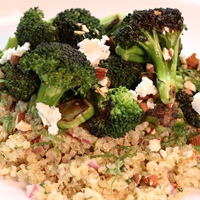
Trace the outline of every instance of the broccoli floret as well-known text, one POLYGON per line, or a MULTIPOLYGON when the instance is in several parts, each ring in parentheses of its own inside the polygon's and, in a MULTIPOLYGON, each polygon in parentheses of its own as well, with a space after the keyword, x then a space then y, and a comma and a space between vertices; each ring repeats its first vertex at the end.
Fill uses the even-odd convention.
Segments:
POLYGON ((111 82, 110 88, 111 87, 115 87, 124 86, 128 88, 129 89, 135 89, 135 88, 141 80, 140 79, 140 75, 143 71, 144 73, 144 66, 141 64, 129 61, 127 61, 123 60, 120 56, 112 55, 110 55, 107 60, 103 60, 100 62, 100 66, 104 68, 108 69, 107 74, 111 82))
POLYGON ((105 97, 98 95, 95 115, 89 120, 88 124, 90 133, 98 137, 102 137, 107 136, 115 138, 123 137, 126 133, 132 129, 134 129, 136 125, 140 122, 143 115, 143 111, 142 110, 139 106, 136 101, 132 99, 132 95, 126 87, 122 87, 115 88, 111 88, 105 95, 105 97))
POLYGON ((193 93, 185 92, 187 91, 183 89, 178 92, 176 96, 177 96, 177 100, 181 109, 185 119, 188 123, 189 124, 195 127, 200 128, 200 115, 192 108, 192 104, 191 104, 193 100, 193 93))
POLYGON ((5 75, 4 78, 5 82, 4 83, 6 88, 9 93, 10 94, 19 100, 25 101, 25 102, 30 100, 33 94, 38 90, 40 85, 40 81, 37 75, 33 72, 22 72, 19 65, 13 66, 7 64, 6 66, 2 68, 3 71, 5 75))
POLYGON ((77 48, 77 44, 81 41, 86 38, 90 39, 94 38, 101 39, 103 34, 105 34, 104 29, 102 25, 100 25, 100 20, 97 18, 91 15, 90 11, 85 9, 79 8, 70 8, 72 9, 67 9, 62 12, 58 13, 56 17, 53 20, 53 25, 55 26, 58 37, 58 42, 62 43, 66 43, 69 44, 75 48, 77 48))
POLYGON ((44 12, 40 9, 37 7, 33 7, 35 8, 31 8, 25 12, 23 16, 22 16, 15 32, 15 35, 17 39, 20 46, 24 44, 25 42, 29 42, 30 43, 30 47, 31 49, 35 49, 37 45, 43 42, 49 42, 54 41, 56 40, 56 36, 55 29, 50 20, 45 22, 44 17, 44 12))
POLYGON ((125 60, 137 61, 138 57, 134 55, 141 55, 141 58, 147 55, 152 63, 155 67, 157 78, 157 86, 161 99, 164 104, 173 104, 175 100, 176 90, 176 71, 180 46, 180 37, 184 28, 185 28, 183 19, 182 14, 178 9, 166 8, 154 8, 156 9, 142 10, 136 10, 126 16, 120 26, 115 36, 116 49, 116 53, 120 55, 125 60), (166 59, 163 55, 163 50, 166 50, 169 57, 166 59), (131 55, 131 52, 136 52, 131 55), (169 51, 173 53, 171 55, 169 51), (125 53, 128 52, 128 55, 125 53), (139 49, 137 52, 137 48, 139 49))
POLYGON ((93 88, 97 81, 94 68, 90 64, 85 55, 76 49, 67 44, 58 43, 54 42, 48 43, 42 43, 37 46, 35 50, 27 52, 20 58, 19 63, 23 71, 33 71, 39 76, 41 83, 36 97, 34 101, 32 106, 34 106, 37 102, 41 102, 50 106, 56 106, 65 92, 69 90, 74 91, 75 95, 79 93, 82 97, 86 96, 88 91, 93 88))

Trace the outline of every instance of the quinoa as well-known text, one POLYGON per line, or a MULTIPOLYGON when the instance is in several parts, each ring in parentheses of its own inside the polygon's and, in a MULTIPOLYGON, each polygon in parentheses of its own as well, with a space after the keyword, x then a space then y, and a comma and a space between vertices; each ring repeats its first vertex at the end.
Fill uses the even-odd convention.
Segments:
MULTIPOLYGON (((16 129, 9 133, 5 128, 5 124, 3 122, 0 127, 1 134, 0 155, 0 175, 7 179, 11 178, 26 184, 27 194, 31 199, 40 200, 83 200, 87 199, 102 200, 175 200, 181 199, 187 192, 189 186, 200 188, 200 174, 199 157, 197 152, 191 144, 175 146, 169 146, 155 152, 151 150, 145 142, 141 140, 150 126, 149 122, 144 122, 138 125, 135 129, 126 133, 125 137, 116 139, 108 137, 98 138, 90 134, 84 127, 80 126, 72 129, 68 129, 55 136, 48 134, 40 119, 34 117, 30 114, 26 113, 24 121, 32 125, 34 129, 27 131, 21 131, 16 129)), ((9 104, 0 104, 1 114, 5 117, 10 115, 16 117, 17 113, 23 112, 27 112, 27 103, 17 101, 8 95, 3 97, 9 100, 9 104), (14 103, 15 107, 11 109, 9 106, 14 103)), ((166 137, 170 132, 164 132, 159 135, 160 138, 166 137)))

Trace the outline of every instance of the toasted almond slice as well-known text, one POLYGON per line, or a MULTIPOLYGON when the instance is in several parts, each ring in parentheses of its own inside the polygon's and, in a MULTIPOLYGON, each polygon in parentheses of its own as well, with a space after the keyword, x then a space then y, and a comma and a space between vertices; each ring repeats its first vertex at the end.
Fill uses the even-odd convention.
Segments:
POLYGON ((154 174, 152 175, 148 175, 150 176, 143 177, 143 179, 141 180, 145 181, 143 182, 150 186, 155 187, 158 185, 158 176, 154 174))
POLYGON ((22 120, 15 126, 17 127, 14 127, 18 130, 23 131, 28 131, 32 130, 32 125, 22 120))
POLYGON ((200 145, 200 134, 190 139, 189 141, 192 145, 196 146, 200 145))
POLYGON ((95 72, 97 80, 100 80, 105 78, 107 73, 108 69, 100 67, 95 67, 95 72))
POLYGON ((196 53, 194 53, 186 59, 187 64, 189 69, 197 69, 199 63, 199 59, 197 58, 196 57, 196 53))
POLYGON ((154 13, 154 15, 161 15, 163 13, 157 10, 155 10, 154 13))
POLYGON ((184 84, 184 86, 185 88, 190 90, 194 92, 196 92, 196 87, 192 82, 188 80, 189 81, 185 81, 184 84))

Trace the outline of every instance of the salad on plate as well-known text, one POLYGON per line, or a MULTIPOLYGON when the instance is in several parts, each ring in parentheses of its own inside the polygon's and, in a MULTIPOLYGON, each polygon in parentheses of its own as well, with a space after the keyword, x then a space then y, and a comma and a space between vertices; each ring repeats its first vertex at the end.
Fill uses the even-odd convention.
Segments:
POLYGON ((13 36, 9 37, 6 45, 0 52, 0 174, 3 178, 18 181, 25 184, 27 197, 31 199, 41 200, 46 199, 72 200, 89 199, 110 200, 114 199, 123 200, 143 199, 154 200, 176 200, 184 198, 188 191, 188 187, 200 188, 200 103, 200 65, 197 53, 193 52, 188 56, 182 54, 184 47, 182 36, 187 29, 181 9, 170 7, 158 7, 146 9, 135 9, 127 14, 121 13, 115 13, 99 18, 93 15, 89 9, 77 7, 62 10, 50 19, 45 19, 45 11, 39 7, 29 7, 20 18, 13 36))

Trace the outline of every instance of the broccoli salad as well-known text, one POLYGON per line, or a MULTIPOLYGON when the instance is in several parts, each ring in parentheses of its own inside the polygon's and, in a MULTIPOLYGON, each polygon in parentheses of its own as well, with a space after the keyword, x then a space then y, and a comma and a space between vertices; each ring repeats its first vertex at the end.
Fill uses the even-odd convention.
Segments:
POLYGON ((187 192, 187 187, 195 187, 200 188, 200 103, 200 63, 196 53, 186 56, 182 54, 183 45, 180 37, 187 29, 181 11, 175 8, 160 8, 137 10, 127 14, 115 14, 99 19, 83 8, 71 8, 60 12, 50 20, 45 20, 43 11, 38 7, 34 7, 27 10, 20 19, 13 37, 9 38, 6 47, 0 51, 0 175, 7 179, 12 179, 25 183, 28 198, 38 200, 82 200, 91 199, 106 200, 175 200, 181 199, 187 192))

